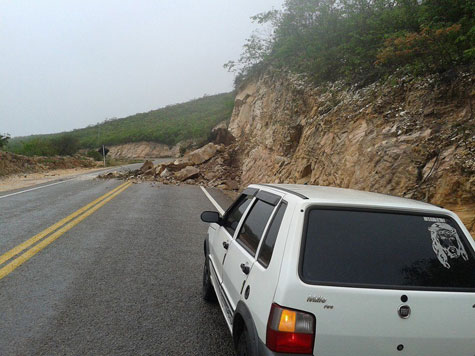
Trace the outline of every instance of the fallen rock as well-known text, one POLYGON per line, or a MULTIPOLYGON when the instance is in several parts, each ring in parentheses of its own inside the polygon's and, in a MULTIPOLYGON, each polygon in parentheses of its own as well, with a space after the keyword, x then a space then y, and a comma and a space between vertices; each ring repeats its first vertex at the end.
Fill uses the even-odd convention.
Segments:
POLYGON ((213 143, 210 143, 190 153, 183 158, 186 159, 190 161, 195 165, 197 165, 205 162, 212 158, 216 153, 217 152, 219 147, 213 143))
POLYGON ((217 185, 217 188, 225 190, 238 190, 239 188, 239 184, 234 180, 225 180, 227 181, 220 183, 222 184, 217 185))
POLYGON ((192 166, 189 166, 175 173, 175 178, 180 181, 184 181, 191 178, 195 178, 199 176, 200 172, 201 171, 197 168, 192 166))
POLYGON ((227 180, 225 184, 229 187, 230 190, 237 190, 239 189, 239 185, 237 181, 233 180, 227 180))
POLYGON ((160 173, 160 177, 163 178, 167 178, 173 175, 173 173, 167 168, 166 168, 160 173))
POLYGON ((154 165, 152 161, 148 160, 146 160, 142 166, 139 170, 140 170, 140 172, 144 173, 154 168, 154 165))
POLYGON ((167 167, 165 164, 159 164, 155 169, 155 175, 156 175, 160 176, 161 174, 167 167))
POLYGON ((212 141, 216 144, 221 144, 225 146, 229 146, 230 145, 236 141, 235 137, 232 134, 226 127, 217 127, 215 128, 214 128, 211 134, 212 141))
POLYGON ((148 170, 143 173, 144 176, 154 176, 155 174, 155 170, 156 169, 152 168, 148 170))
POLYGON ((167 167, 175 171, 180 170, 188 166, 194 165, 195 164, 188 155, 184 157, 180 158, 169 164, 167 167))

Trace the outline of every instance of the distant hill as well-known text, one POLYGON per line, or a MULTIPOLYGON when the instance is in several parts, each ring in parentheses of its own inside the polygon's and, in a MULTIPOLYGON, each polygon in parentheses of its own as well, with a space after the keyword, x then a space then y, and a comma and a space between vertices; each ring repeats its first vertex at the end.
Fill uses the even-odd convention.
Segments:
POLYGON ((207 96, 184 103, 167 106, 163 108, 118 119, 107 120, 102 123, 84 128, 56 134, 26 136, 11 139, 6 150, 16 153, 28 155, 44 155, 69 154, 78 149, 96 148, 103 144, 108 145, 114 145, 132 142, 147 141, 162 143, 170 146, 184 140, 192 139, 196 141, 205 140, 213 127, 220 122, 230 118, 234 105, 234 98, 235 94, 231 92, 217 95, 207 96))

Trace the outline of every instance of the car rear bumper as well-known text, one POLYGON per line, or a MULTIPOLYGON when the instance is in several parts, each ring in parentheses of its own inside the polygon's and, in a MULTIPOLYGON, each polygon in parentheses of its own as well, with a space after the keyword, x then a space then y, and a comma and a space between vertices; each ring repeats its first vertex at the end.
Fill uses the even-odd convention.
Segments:
MULTIPOLYGON (((301 354, 276 353, 268 349, 264 342, 261 341, 259 337, 258 340, 258 356, 306 356, 301 354)), ((311 356, 312 355, 307 355, 307 356, 311 356)))

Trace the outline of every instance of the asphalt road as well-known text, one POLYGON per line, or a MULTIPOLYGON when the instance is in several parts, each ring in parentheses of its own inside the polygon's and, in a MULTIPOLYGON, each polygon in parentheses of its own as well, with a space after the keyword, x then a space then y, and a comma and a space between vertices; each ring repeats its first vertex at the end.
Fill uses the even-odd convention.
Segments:
MULTIPOLYGON (((200 297, 203 260, 203 240, 208 227, 198 219, 202 210, 216 210, 198 186, 172 186, 143 183, 127 186, 102 202, 70 220, 62 229, 67 231, 52 232, 0 265, 0 355, 233 355, 231 337, 218 305, 205 303, 200 297), (31 254, 55 234, 59 236, 35 254, 31 254), (26 256, 16 269, 10 271, 6 266, 17 263, 22 257, 26 256), (71 229, 64 228, 75 222, 71 229)), ((4 192, 0 197, 0 255, 2 255, 98 198, 120 186, 122 181, 94 179, 93 173, 63 183, 1 198, 12 192, 4 192)), ((224 209, 231 200, 217 190, 208 190, 224 209)))

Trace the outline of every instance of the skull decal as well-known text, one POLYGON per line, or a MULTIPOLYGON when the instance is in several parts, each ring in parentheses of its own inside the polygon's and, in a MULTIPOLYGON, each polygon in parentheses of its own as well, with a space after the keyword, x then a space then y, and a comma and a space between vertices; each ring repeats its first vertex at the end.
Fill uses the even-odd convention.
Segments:
POLYGON ((449 259, 457 259, 461 257, 466 261, 468 260, 468 256, 455 229, 447 223, 434 223, 427 229, 431 232, 432 245, 433 249, 436 254, 438 259, 443 266, 448 269, 450 268, 449 259))

